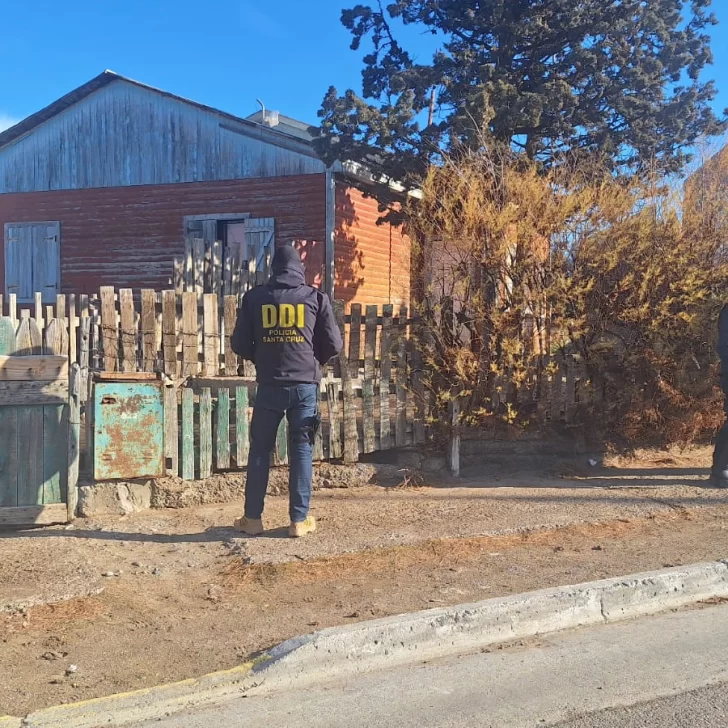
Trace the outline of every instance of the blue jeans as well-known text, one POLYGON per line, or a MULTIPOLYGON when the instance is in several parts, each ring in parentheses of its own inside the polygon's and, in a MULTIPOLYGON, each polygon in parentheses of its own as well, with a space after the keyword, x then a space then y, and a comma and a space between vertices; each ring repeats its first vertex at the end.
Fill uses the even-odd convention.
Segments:
POLYGON ((301 384, 289 386, 263 385, 258 386, 251 427, 251 445, 249 454, 245 495, 245 517, 252 519, 261 519, 264 508, 264 502, 268 484, 271 454, 275 446, 278 429, 284 415, 288 417, 289 431, 289 510, 291 522, 296 523, 305 521, 309 512, 313 472, 312 455, 316 421, 318 384, 301 384))

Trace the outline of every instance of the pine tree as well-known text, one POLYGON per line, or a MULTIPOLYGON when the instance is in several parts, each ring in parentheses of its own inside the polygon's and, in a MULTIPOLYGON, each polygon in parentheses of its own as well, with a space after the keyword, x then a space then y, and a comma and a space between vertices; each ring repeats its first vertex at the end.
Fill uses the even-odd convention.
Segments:
POLYGON ((350 89, 340 96, 335 88, 329 89, 319 113, 322 120, 318 149, 327 162, 345 159, 363 163, 379 175, 413 186, 420 184, 429 165, 445 150, 458 146, 473 149, 500 144, 520 151, 546 168, 565 153, 599 154, 616 171, 631 174, 646 170, 676 173, 690 160, 689 149, 700 136, 717 134, 726 128, 726 121, 713 113, 710 104, 717 93, 713 83, 700 80, 701 71, 712 61, 708 28, 717 22, 710 10, 711 0, 397 0, 384 7, 380 0, 375 6, 359 5, 342 13, 342 23, 353 33, 352 50, 368 40, 373 48, 364 58, 362 97, 350 89), (404 23, 431 33, 441 45, 429 63, 418 62, 398 40, 396 31, 404 23))

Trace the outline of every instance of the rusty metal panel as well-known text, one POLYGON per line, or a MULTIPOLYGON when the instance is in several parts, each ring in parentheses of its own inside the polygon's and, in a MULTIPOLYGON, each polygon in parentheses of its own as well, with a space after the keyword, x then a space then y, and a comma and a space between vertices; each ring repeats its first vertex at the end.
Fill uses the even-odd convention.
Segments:
POLYGON ((94 389, 94 476, 96 480, 123 479, 160 476, 164 475, 164 433, 163 394, 160 382, 96 382, 94 389))

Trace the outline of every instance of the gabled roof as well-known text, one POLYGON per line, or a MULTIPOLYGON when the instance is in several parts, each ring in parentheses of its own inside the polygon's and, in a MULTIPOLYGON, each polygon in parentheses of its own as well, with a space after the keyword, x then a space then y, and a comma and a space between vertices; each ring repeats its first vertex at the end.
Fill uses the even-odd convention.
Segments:
MULTIPOLYGON (((63 96, 43 109, 29 116, 0 134, 0 149, 22 138, 44 123, 108 85, 115 82, 123 82, 219 116, 236 125, 237 130, 248 129, 251 136, 274 145, 288 148, 318 159, 313 143, 312 127, 304 122, 276 113, 279 122, 273 126, 266 122, 267 114, 262 110, 245 118, 236 116, 220 110, 131 79, 110 70, 106 70, 97 76, 63 96)), ((343 174, 348 178, 369 185, 375 182, 374 177, 365 166, 352 162, 335 162, 332 168, 334 172, 343 174)), ((397 183, 390 181, 383 181, 395 191, 401 192, 405 189, 397 183)))
POLYGON ((211 112, 244 127, 248 127, 257 136, 267 137, 273 144, 287 138, 310 145, 311 138, 310 134, 302 134, 299 130, 308 125, 286 117, 280 117, 290 123, 290 131, 286 130, 287 123, 278 128, 265 125, 259 113, 247 118, 240 117, 133 80, 109 70, 106 70, 99 75, 60 98, 43 109, 29 116, 0 134, 0 148, 13 142, 32 131, 39 126, 87 97, 96 91, 114 82, 121 81, 186 104, 207 112, 211 112))

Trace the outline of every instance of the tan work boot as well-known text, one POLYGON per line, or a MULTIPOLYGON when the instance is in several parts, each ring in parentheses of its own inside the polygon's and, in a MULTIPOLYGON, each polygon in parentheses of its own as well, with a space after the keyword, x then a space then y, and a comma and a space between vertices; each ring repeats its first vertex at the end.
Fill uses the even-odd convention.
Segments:
POLYGON ((308 516, 305 521, 296 523, 291 523, 289 527, 289 536, 292 538, 300 538, 316 531, 316 522, 313 516, 308 516))
POLYGON ((234 521, 234 528, 245 535, 250 536, 258 536, 264 533, 263 521, 259 519, 250 519, 244 516, 234 521))

